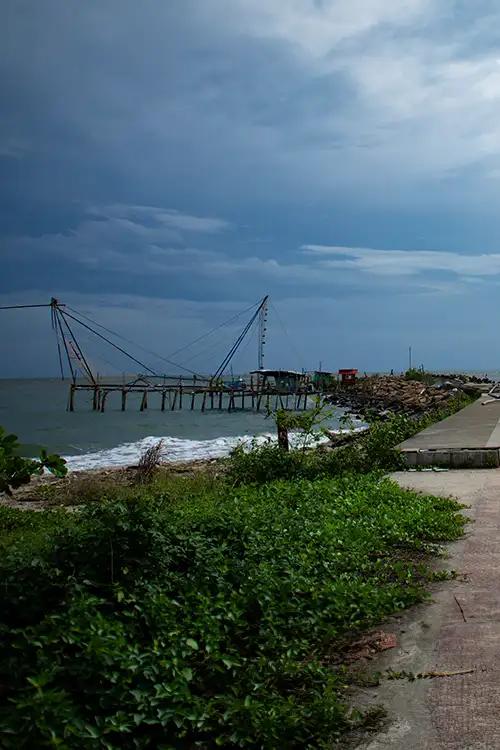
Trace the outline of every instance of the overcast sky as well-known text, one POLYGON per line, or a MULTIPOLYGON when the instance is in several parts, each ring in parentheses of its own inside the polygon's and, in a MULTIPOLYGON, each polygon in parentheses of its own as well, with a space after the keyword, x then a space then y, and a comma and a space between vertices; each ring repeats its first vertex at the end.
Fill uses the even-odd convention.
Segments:
MULTIPOLYGON (((500 6, 491 0, 66 0, 3 0, 0 7, 0 237, 1 249, 0 304, 48 301, 52 294, 149 349, 166 355, 270 293, 272 299, 266 365, 287 367, 357 367, 372 371, 405 367, 411 343, 415 362, 431 368, 498 369, 500 358, 500 6)), ((0 376, 57 374, 56 348, 47 311, 0 312, 0 376)), ((201 371, 213 368, 246 320, 243 315, 212 348, 183 351, 176 360, 201 371)), ((129 366, 83 336, 91 361, 102 370, 129 366)), ((256 342, 252 339, 238 362, 240 369, 256 365, 256 342)))

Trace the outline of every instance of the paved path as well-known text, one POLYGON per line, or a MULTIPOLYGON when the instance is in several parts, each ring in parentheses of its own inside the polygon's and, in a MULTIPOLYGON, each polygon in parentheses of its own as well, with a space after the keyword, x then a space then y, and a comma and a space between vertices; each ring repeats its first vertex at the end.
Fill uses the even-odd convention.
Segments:
POLYGON ((403 442, 399 447, 404 452, 407 462, 411 465, 442 464, 466 467, 499 465, 500 453, 500 399, 493 400, 485 394, 474 403, 440 422, 435 423, 411 438, 403 442))
POLYGON ((450 556, 445 565, 463 575, 460 580, 439 584, 430 603, 413 608, 384 628, 397 634, 398 648, 385 652, 378 661, 370 664, 370 668, 383 670, 389 667, 414 672, 433 670, 440 671, 475 669, 473 674, 413 681, 404 680, 382 681, 378 688, 364 690, 360 698, 368 703, 383 704, 389 712, 389 725, 385 731, 363 742, 364 750, 500 750, 500 469, 439 472, 398 472, 393 476, 402 486, 442 496, 452 495, 471 506, 467 513, 474 522, 468 528, 466 537, 450 546, 450 556))

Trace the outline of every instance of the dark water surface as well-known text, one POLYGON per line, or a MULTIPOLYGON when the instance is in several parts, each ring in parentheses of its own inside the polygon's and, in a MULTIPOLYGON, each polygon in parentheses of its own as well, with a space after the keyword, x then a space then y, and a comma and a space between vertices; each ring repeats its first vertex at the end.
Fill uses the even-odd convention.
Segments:
MULTIPOLYGON (((139 396, 129 396, 126 412, 121 412, 120 393, 108 395, 105 413, 92 412, 89 394, 77 393, 74 413, 66 411, 69 383, 53 379, 34 380, 0 380, 0 423, 9 431, 18 435, 25 455, 35 455, 41 446, 70 458, 70 468, 82 468, 133 463, 146 447, 160 438, 164 438, 166 457, 175 460, 185 460, 225 454, 242 439, 250 440, 255 435, 274 434, 274 423, 263 414, 248 410, 231 412, 214 410, 203 413, 199 410, 190 411, 189 406, 183 410, 160 412, 160 395, 150 396, 148 411, 139 412, 139 396)), ((329 426, 336 429, 339 425, 338 416, 329 420, 329 426)))

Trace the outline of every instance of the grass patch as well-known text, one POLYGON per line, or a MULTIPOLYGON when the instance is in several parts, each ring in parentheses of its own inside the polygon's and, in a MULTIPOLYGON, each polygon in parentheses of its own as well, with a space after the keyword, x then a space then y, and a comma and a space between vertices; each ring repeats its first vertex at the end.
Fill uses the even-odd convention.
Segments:
POLYGON ((429 573, 424 560, 443 541, 458 538, 465 524, 458 503, 401 490, 395 483, 375 475, 345 476, 235 487, 219 481, 158 479, 150 486, 133 488, 80 509, 39 513, 0 508, 0 521, 7 530, 0 560, 0 744, 6 748, 213 748, 328 748, 364 718, 348 711, 343 696, 345 681, 342 669, 333 665, 332 655, 344 639, 423 598, 429 573))

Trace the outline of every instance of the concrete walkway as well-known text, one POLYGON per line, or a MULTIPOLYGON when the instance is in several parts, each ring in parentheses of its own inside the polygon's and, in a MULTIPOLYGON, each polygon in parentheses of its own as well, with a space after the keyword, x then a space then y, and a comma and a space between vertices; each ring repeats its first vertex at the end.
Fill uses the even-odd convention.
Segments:
POLYGON ((500 399, 493 400, 485 394, 474 403, 440 422, 435 423, 411 438, 405 441, 399 446, 409 466, 426 465, 440 465, 465 468, 500 466, 500 399))
POLYGON ((449 546, 450 557, 443 563, 460 574, 458 580, 439 584, 433 593, 433 601, 413 608, 391 622, 384 630, 396 634, 399 645, 368 664, 370 670, 405 670, 409 672, 475 670, 471 674, 416 680, 382 680, 379 687, 363 690, 359 699, 367 704, 383 704, 388 711, 389 722, 385 731, 364 741, 360 747, 369 750, 500 750, 500 469, 485 470, 459 470, 447 472, 399 472, 393 475, 401 486, 441 496, 454 496, 471 507, 466 512, 475 522, 468 526, 465 538, 449 546))

